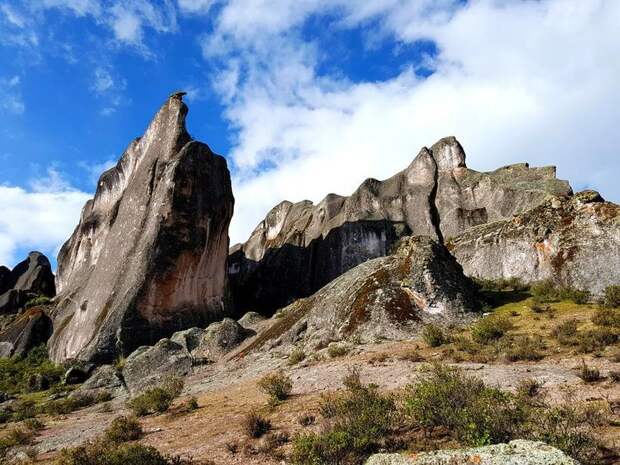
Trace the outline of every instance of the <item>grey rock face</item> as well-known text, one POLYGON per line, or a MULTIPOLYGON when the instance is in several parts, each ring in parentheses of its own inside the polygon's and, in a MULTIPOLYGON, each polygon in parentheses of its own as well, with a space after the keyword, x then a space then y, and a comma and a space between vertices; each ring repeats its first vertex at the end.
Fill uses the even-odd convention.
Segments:
POLYGON ((233 319, 225 318, 220 322, 212 323, 206 330, 198 346, 192 352, 192 356, 198 360, 208 362, 216 362, 229 352, 235 348, 248 337, 254 334, 254 332, 243 327, 233 319))
POLYGON ((570 195, 571 189, 567 182, 555 179, 555 168, 531 168, 526 164, 510 166, 488 173, 480 173, 466 167, 464 151, 456 139, 451 137, 440 140, 429 149, 425 147, 405 170, 384 181, 367 179, 349 198, 331 194, 316 205, 308 201, 296 203, 283 202, 272 209, 251 235, 247 242, 233 247, 230 252, 229 270, 237 311, 253 310, 270 313, 300 297, 308 296, 341 274, 369 259, 387 255, 396 240, 406 235, 424 235, 441 240, 453 237, 473 226, 506 218, 538 205, 551 195, 570 195))
POLYGON ((100 177, 95 197, 84 205, 79 225, 59 253, 57 282, 59 293, 53 318, 55 330, 49 344, 51 358, 57 362, 72 359, 102 362, 111 361, 119 354, 129 354, 138 346, 151 344, 180 330, 195 326, 204 326, 226 315, 226 265, 228 245, 228 227, 232 214, 234 201, 225 159, 213 153, 207 145, 192 140, 185 127, 187 108, 177 94, 165 102, 142 137, 131 143, 117 164, 100 177))
POLYGON ((238 321, 241 326, 247 329, 255 330, 263 325, 267 318, 256 312, 248 312, 242 316, 238 321))
POLYGON ((533 209, 508 220, 497 221, 471 229, 449 242, 448 247, 462 265, 467 275, 485 279, 518 278, 527 283, 550 279, 561 285, 569 286, 601 295, 606 286, 620 284, 620 206, 604 201, 598 193, 587 190, 572 197, 553 197, 533 209))
POLYGON ((108 392, 114 397, 126 394, 125 386, 121 376, 117 369, 113 366, 109 365, 103 365, 96 368, 93 373, 76 392, 81 393, 87 393, 95 395, 104 392, 108 392))
POLYGON ((201 328, 194 328, 174 333, 171 337, 170 340, 178 344, 190 353, 194 350, 199 347, 206 333, 206 330, 201 328))
POLYGON ((53 297, 56 291, 55 286, 55 279, 51 269, 51 265, 48 259, 44 255, 39 252, 30 252, 27 259, 19 263, 10 271, 4 266, 0 267, 0 314, 12 314, 23 310, 25 304, 32 298, 39 296, 53 297))
POLYGON ((372 456, 366 461, 366 465, 469 465, 473 464, 482 465, 578 465, 578 463, 557 449, 540 442, 521 440, 516 440, 509 443, 464 450, 448 450, 417 454, 416 456, 408 457, 398 454, 377 454, 372 456))
POLYGON ((0 357, 7 357, 27 354, 33 348, 47 342, 52 333, 52 321, 47 315, 44 307, 34 307, 27 310, 0 332, 0 357))
POLYGON ((159 384, 171 377, 183 377, 191 371, 192 361, 189 353, 180 345, 168 339, 163 339, 151 347, 140 347, 127 358, 122 373, 127 388, 132 395, 159 384))
POLYGON ((471 313, 480 309, 472 281, 464 276, 461 267, 441 243, 425 236, 404 239, 393 255, 370 260, 348 271, 308 298, 299 300, 279 312, 271 321, 271 325, 258 334, 256 338, 243 348, 244 353, 265 346, 295 345, 310 350, 320 349, 332 342, 354 337, 366 342, 379 338, 392 339, 406 339, 417 333, 423 324, 430 322, 447 323, 466 320, 471 313))

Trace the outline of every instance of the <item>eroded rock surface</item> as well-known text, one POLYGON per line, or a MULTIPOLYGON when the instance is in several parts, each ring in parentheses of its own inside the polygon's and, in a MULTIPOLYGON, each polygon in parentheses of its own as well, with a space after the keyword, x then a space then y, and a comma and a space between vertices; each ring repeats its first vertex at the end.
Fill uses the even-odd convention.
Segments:
POLYGON ((578 463, 559 450, 540 442, 521 440, 516 440, 509 443, 464 450, 448 450, 423 453, 409 457, 399 454, 377 454, 371 457, 366 461, 366 465, 469 465, 473 464, 482 465, 578 465, 578 463))
POLYGON ((112 361, 119 354, 129 354, 138 346, 152 344, 176 331, 195 326, 204 326, 226 315, 226 264, 228 248, 228 227, 232 214, 234 201, 225 159, 213 153, 207 145, 192 140, 185 127, 186 107, 178 93, 166 101, 150 124, 144 135, 131 143, 115 167, 102 174, 94 198, 84 205, 79 225, 59 253, 57 282, 59 289, 54 319, 54 333, 49 343, 50 355, 56 362, 73 359, 101 362, 112 361))
POLYGON ((0 332, 0 357, 21 356, 26 354, 33 348, 39 345, 46 343, 52 334, 52 320, 47 316, 45 307, 35 307, 27 309, 21 314, 10 324, 0 332))
POLYGON ((39 252, 30 252, 27 258, 18 264, 11 270, 3 266, 0 269, 0 314, 13 314, 23 310, 26 303, 33 298, 41 296, 49 297, 53 297, 56 291, 54 274, 52 273, 50 261, 44 255, 39 252))
POLYGON ((572 197, 552 197, 537 207, 508 220, 498 221, 473 228, 449 242, 448 246, 469 276, 487 279, 518 278, 527 283, 550 279, 561 285, 569 286, 601 295, 606 286, 620 284, 620 206, 604 201, 598 192, 584 191, 572 197))
POLYGON ((316 205, 309 201, 294 203, 284 201, 272 209, 246 242, 231 248, 229 270, 238 312, 250 310, 270 313, 300 297, 308 296, 341 274, 369 259, 387 255, 396 240, 406 235, 424 235, 441 240, 455 236, 473 226, 506 218, 538 205, 551 195, 570 195, 571 189, 567 182, 555 179, 555 167, 531 168, 526 164, 513 165, 488 173, 480 173, 466 167, 464 150, 455 138, 449 137, 439 141, 429 149, 425 147, 405 170, 386 180, 367 179, 349 198, 331 194, 316 205))
POLYGON ((427 322, 450 323, 456 321, 462 322, 480 308, 472 282, 465 277, 460 266, 440 242, 425 236, 404 239, 393 255, 370 260, 348 271, 308 298, 299 300, 279 312, 271 321, 271 325, 259 333, 255 339, 242 349, 241 355, 263 346, 295 345, 311 351, 326 347, 330 342, 354 338, 364 342, 371 342, 378 338, 399 340, 409 338, 427 322))

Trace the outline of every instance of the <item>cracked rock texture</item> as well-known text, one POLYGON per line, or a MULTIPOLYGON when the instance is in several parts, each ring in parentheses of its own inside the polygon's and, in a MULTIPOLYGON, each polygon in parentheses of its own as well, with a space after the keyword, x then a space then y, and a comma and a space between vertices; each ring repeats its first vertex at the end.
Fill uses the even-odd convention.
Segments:
POLYGON ((619 284, 620 268, 620 206, 604 201, 598 193, 593 191, 583 191, 572 197, 563 196, 550 198, 537 207, 508 220, 498 221, 473 228, 448 243, 448 247, 463 267, 467 275, 485 279, 518 278, 527 283, 550 279, 558 284, 589 291, 599 296, 607 286, 619 284))
POLYGON ((409 338, 426 323, 433 322, 447 324, 456 321, 462 322, 480 308, 473 284, 463 273, 460 266, 444 246, 436 240, 423 236, 403 239, 393 255, 370 260, 348 271, 308 298, 299 300, 282 310, 271 319, 271 324, 263 330, 248 344, 241 348, 240 356, 263 346, 273 347, 294 345, 310 351, 322 349, 332 342, 355 338, 362 342, 371 342, 378 338, 399 340, 409 338))
POLYGON ((466 167, 465 153, 455 137, 446 137, 429 148, 424 147, 413 161, 405 170, 386 180, 367 179, 349 198, 331 193, 316 205, 309 201, 294 203, 285 201, 273 208, 253 232, 247 242, 232 247, 229 263, 229 271, 237 312, 258 311, 268 314, 300 297, 308 296, 341 274, 367 260, 389 254, 392 244, 401 237, 411 235, 426 235, 441 241, 457 235, 476 225, 508 218, 538 205, 551 195, 569 195, 572 191, 567 182, 556 179, 554 167, 531 168, 526 164, 513 165, 488 173, 480 173, 466 167))
POLYGON ((56 294, 55 281, 49 260, 41 252, 30 252, 27 258, 18 264, 11 270, 4 266, 0 266, 0 314, 14 314, 24 309, 25 304, 32 298, 40 296, 52 297, 56 294))
POLYGON ((175 331, 194 326, 204 326, 226 315, 226 264, 228 249, 228 229, 234 202, 225 158, 215 154, 203 143, 192 140, 185 127, 186 107, 178 93, 166 101, 150 124, 144 135, 131 143, 115 166, 101 175, 94 198, 84 205, 79 223, 70 239, 64 244, 58 256, 57 307, 53 314, 54 332, 49 342, 50 357, 57 362, 73 359, 100 362, 111 362, 120 354, 129 354, 139 346, 153 343, 175 331))
POLYGON ((540 442, 521 440, 516 440, 506 444, 501 444, 465 450, 448 450, 423 453, 408 457, 398 454, 377 454, 371 457, 366 461, 366 465, 501 465, 578 465, 578 463, 559 450, 540 442))

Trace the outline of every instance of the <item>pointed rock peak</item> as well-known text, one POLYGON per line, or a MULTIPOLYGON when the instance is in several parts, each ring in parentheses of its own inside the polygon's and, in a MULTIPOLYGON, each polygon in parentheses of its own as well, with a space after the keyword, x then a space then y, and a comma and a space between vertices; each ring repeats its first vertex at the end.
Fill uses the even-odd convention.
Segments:
POLYGON ((447 171, 462 167, 466 167, 466 155, 461 145, 455 137, 451 136, 440 139, 430 149, 440 171, 447 171))

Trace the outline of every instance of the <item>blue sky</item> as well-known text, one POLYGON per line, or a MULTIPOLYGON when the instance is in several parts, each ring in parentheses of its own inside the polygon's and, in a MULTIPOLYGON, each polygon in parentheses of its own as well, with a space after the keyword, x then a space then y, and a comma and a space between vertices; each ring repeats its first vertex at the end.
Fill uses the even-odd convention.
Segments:
POLYGON ((12 265, 33 248, 54 256, 77 222, 81 205, 92 193, 99 173, 118 159, 128 142, 142 133, 152 115, 172 90, 188 90, 189 133, 227 157, 233 176, 237 210, 231 228, 231 242, 243 241, 271 207, 283 199, 319 201, 329 191, 347 195, 366 177, 385 178, 405 167, 421 148, 446 135, 454 135, 464 144, 470 168, 485 170, 516 162, 558 166, 560 177, 569 179, 575 189, 596 188, 609 200, 620 201, 620 188, 615 180, 620 164, 616 135, 620 112, 620 33, 620 2, 613 0, 357 0, 0 0, 0 209, 0 263, 12 265))

